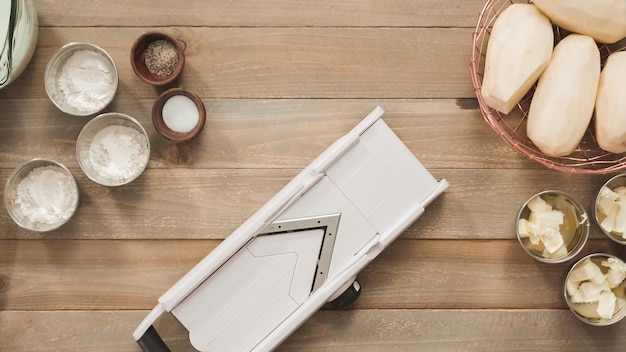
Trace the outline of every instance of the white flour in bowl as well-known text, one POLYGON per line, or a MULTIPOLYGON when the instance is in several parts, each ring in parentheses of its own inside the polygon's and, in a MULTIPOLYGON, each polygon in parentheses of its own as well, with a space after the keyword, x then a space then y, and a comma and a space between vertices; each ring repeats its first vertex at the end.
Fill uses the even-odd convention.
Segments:
POLYGON ((110 101, 115 93, 116 89, 114 78, 115 73, 115 69, 110 63, 104 55, 92 50, 82 50, 76 52, 69 57, 61 69, 58 80, 58 86, 64 97, 68 105, 81 112, 92 112, 100 110, 104 105, 110 101))
POLYGON ((22 180, 18 184, 14 201, 25 218, 33 223, 40 224, 56 224, 64 221, 72 216, 78 196, 78 194, 74 179, 60 168, 56 166, 50 165, 35 168, 22 180))
POLYGON ((94 171, 104 178, 112 182, 124 182, 137 176, 144 170, 149 158, 148 142, 146 137, 141 133, 133 128, 119 125, 112 125, 104 128, 100 131, 96 133, 92 140, 89 150, 89 161, 94 171))

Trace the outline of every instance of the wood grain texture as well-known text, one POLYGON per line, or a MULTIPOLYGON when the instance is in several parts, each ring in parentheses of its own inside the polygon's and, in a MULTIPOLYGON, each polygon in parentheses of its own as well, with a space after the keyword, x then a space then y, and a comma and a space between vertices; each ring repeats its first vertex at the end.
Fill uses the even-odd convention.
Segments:
MULTIPOLYGON (((278 348, 276 352, 297 351, 333 351, 366 352, 388 351, 401 352, 426 351, 436 352, 461 351, 530 351, 535 350, 560 352, 565 350, 569 351, 592 352, 620 351, 626 342, 622 323, 600 329, 580 323, 569 311, 536 309, 514 310, 378 310, 318 311, 278 348)), ((96 351, 113 352, 138 350, 129 334, 148 311, 2 311, 0 315, 0 331, 8 332, 0 337, 0 349, 13 352, 53 351, 74 352, 96 351)), ((194 351, 185 336, 186 332, 171 316, 167 315, 156 323, 158 331, 173 351, 189 352, 194 351)))
POLYGON ((561 351, 620 351, 626 340, 621 332, 624 324, 615 325, 603 330, 584 325, 566 310, 449 310, 412 310, 400 311, 360 310, 342 314, 331 311, 322 311, 317 314, 280 347, 279 351, 388 351, 406 352, 415 351, 561 351))
MULTIPOLYGON (((229 27, 223 28, 192 27, 169 27, 164 30, 185 42, 185 68, 177 83, 205 98, 462 98, 473 97, 473 90, 469 74, 469 64, 471 52, 471 29, 444 28, 313 28, 306 27, 260 28, 229 27)), ((116 64, 119 75, 119 86, 116 97, 123 99, 152 98, 156 89, 138 79, 132 70, 130 63, 130 49, 134 40, 149 28, 107 27, 107 35, 102 35, 102 29, 91 27, 78 29, 71 27, 40 28, 38 45, 26 72, 7 89, 0 90, 0 98, 37 99, 47 98, 43 83, 45 67, 52 54, 66 43, 79 41, 94 43, 109 52, 116 64)))
MULTIPOLYGON (((80 192, 80 205, 72 219, 62 227, 49 233, 40 234, 24 230, 15 225, 6 212, 0 212, 0 228, 5 238, 25 239, 223 239, 231 233, 293 178, 301 170, 289 169, 229 169, 201 170, 176 168, 172 169, 149 169, 135 181, 122 187, 112 188, 99 185, 88 179, 80 169, 71 169, 77 180, 80 192)), ((448 190, 427 208, 425 214, 403 233, 403 238, 424 239, 515 239, 515 219, 520 208, 531 196, 545 189, 558 189, 570 194, 582 203, 589 213, 596 192, 604 179, 598 177, 565 175, 549 170, 525 170, 433 169, 432 173, 437 179, 445 178, 451 185, 448 190)), ((597 226, 591 226, 591 238, 604 238, 597 226)), ((0 178, 6 179, 10 171, 0 169, 0 178)))
POLYGON ((113 26, 152 26, 156 27, 173 26, 248 27, 397 27, 450 27, 455 26, 470 27, 475 26, 477 16, 484 3, 482 0, 468 0, 453 2, 447 2, 435 0, 413 1, 408 0, 396 1, 352 0, 339 2, 326 0, 313 1, 301 0, 290 1, 278 0, 263 1, 195 0, 188 0, 183 3, 160 0, 140 0, 126 1, 124 6, 117 6, 97 0, 81 0, 77 6, 76 0, 36 0, 40 24, 47 27, 67 26, 72 27, 113 26))
MULTIPOLYGON (((484 169, 519 168, 545 170, 537 164, 514 152, 493 132, 482 118, 475 99, 284 99, 203 99, 208 115, 203 132, 188 144, 176 146, 166 140, 155 131, 151 121, 151 109, 157 94, 153 91, 153 99, 116 99, 105 111, 121 112, 135 117, 148 132, 151 144, 151 157, 149 168, 233 168, 244 169, 267 168, 303 168, 333 142, 349 130, 378 105, 385 109, 384 120, 427 168, 484 169)), ((59 111, 46 99, 0 99, 0 167, 11 168, 32 157, 52 158, 72 168, 78 168, 75 149, 76 138, 89 118, 68 116, 59 111)))
MULTIPOLYGON (((125 241, 44 240, 18 241, 2 240, 0 251, 0 310, 123 310, 152 308, 163 293, 219 244, 217 240, 189 241, 165 241, 161 240, 125 241)), ((571 262, 551 265, 538 262, 528 256, 516 240, 473 241, 467 240, 412 240, 402 239, 395 242, 362 272, 358 279, 364 289, 353 309, 564 309, 563 281, 571 262)), ((591 240, 577 258, 593 252, 603 252, 620 255, 622 248, 605 240, 591 240)))

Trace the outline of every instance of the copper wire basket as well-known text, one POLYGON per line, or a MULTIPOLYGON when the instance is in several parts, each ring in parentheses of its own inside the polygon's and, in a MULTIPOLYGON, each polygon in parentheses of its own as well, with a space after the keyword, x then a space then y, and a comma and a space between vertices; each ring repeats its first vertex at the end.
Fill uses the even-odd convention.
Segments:
MULTIPOLYGON (((533 1, 488 0, 480 14, 473 36, 470 68, 474 89, 483 117, 496 133, 515 151, 551 169, 574 174, 607 174, 616 172, 626 169, 626 154, 617 154, 606 152, 599 147, 594 135, 593 121, 589 126, 582 140, 573 153, 564 157, 553 157, 546 155, 539 150, 526 135, 526 118, 534 91, 534 87, 528 92, 513 111, 505 115, 487 106, 480 92, 481 88, 485 54, 492 26, 499 14, 510 5, 514 3, 529 3, 533 1)), ((599 44, 603 64, 610 53, 626 50, 626 40, 622 40, 617 43, 609 45, 599 44)), ((554 25, 556 43, 570 33, 554 25)))

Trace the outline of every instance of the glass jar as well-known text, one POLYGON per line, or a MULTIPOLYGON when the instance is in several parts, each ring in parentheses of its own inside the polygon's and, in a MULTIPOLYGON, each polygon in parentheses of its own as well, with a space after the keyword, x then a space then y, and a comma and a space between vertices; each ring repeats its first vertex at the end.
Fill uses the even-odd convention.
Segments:
POLYGON ((31 0, 2 0, 0 3, 0 90, 19 77, 29 62, 32 56, 36 46, 38 35, 38 20, 35 6, 31 0))

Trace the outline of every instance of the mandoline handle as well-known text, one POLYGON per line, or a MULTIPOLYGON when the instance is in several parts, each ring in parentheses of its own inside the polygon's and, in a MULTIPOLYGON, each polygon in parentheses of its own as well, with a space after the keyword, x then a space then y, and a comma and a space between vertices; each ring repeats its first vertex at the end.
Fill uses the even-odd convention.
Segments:
POLYGON ((161 338, 155 328, 151 325, 141 337, 137 342, 143 352, 170 352, 170 350, 161 338))

